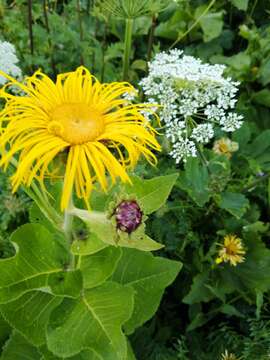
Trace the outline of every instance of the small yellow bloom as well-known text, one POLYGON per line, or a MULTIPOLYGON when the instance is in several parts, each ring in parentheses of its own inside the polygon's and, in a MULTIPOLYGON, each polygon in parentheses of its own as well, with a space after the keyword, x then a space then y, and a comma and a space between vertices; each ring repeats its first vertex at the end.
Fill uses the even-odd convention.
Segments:
POLYGON ((228 262, 232 265, 235 266, 239 263, 240 263, 244 262, 245 258, 244 256, 243 256, 246 252, 243 247, 241 239, 239 238, 235 235, 226 235, 224 238, 224 243, 219 245, 223 247, 219 250, 218 256, 215 263, 219 264, 223 262, 228 262))
POLYGON ((235 355, 232 353, 228 353, 228 350, 225 350, 224 354, 221 355, 221 360, 241 360, 237 358, 236 355, 235 355))
POLYGON ((45 176, 49 176, 54 169, 49 168, 54 158, 60 153, 67 155, 61 205, 62 210, 67 208, 73 188, 79 198, 84 199, 87 205, 94 182, 98 182, 104 191, 108 189, 107 174, 111 179, 113 183, 118 176, 123 182, 130 182, 127 169, 134 168, 141 153, 151 164, 156 164, 156 158, 152 151, 161 149, 155 137, 156 132, 142 114, 143 111, 151 112, 151 104, 133 104, 124 98, 124 94, 134 92, 134 88, 129 83, 123 82, 116 82, 108 84, 101 84, 85 67, 80 67, 75 71, 58 75, 55 83, 48 76, 38 71, 23 84, 1 72, 11 82, 0 90, 0 96, 6 100, 5 108, 0 112, 0 149, 2 157, 0 162, 0 166, 7 168, 13 156, 18 154, 18 167, 12 178, 13 191, 16 191, 20 183, 29 186, 35 178, 43 185, 45 176), (15 96, 5 90, 11 85, 16 85, 24 92, 24 96, 15 96))
POLYGON ((233 152, 236 152, 239 148, 239 146, 237 142, 234 142, 227 138, 224 137, 214 142, 213 151, 218 154, 223 154, 228 157, 226 158, 231 158, 233 152))

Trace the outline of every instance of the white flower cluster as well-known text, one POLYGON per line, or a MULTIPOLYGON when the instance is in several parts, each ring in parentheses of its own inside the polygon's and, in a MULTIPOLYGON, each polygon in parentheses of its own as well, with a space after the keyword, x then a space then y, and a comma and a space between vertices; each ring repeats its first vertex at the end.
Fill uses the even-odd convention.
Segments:
POLYGON ((190 156, 197 157, 197 144, 207 144, 214 136, 214 130, 217 126, 226 132, 233 132, 241 126, 243 117, 233 111, 237 100, 235 98, 238 88, 239 83, 223 76, 225 65, 219 65, 203 64, 200 60, 191 56, 183 55, 182 50, 174 49, 167 53, 164 52, 157 54, 153 61, 149 64, 149 75, 140 82, 148 102, 162 104, 162 109, 160 115, 161 121, 164 123, 166 136, 170 139, 172 146, 171 155, 178 163, 190 156))
MULTIPOLYGON (((10 43, 5 41, 1 42, 0 40, 0 70, 13 77, 17 78, 21 77, 21 69, 16 65, 19 61, 16 55, 16 51, 14 46, 10 43)), ((8 80, 5 77, 0 75, 0 86, 5 84, 8 80)))

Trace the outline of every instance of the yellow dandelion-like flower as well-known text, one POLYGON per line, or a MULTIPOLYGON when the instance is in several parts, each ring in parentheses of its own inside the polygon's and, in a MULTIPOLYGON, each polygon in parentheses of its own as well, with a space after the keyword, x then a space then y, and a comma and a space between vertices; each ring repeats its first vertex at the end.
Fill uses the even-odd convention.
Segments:
POLYGON ((224 238, 224 243, 219 245, 223 247, 219 250, 218 256, 215 263, 219 264, 223 262, 228 262, 232 265, 235 266, 239 263, 240 263, 244 262, 245 258, 244 256, 243 256, 246 252, 243 247, 241 239, 239 238, 235 235, 226 235, 224 238))
POLYGON ((229 353, 228 350, 224 350, 226 351, 221 355, 221 360, 240 360, 240 359, 236 357, 237 356, 232 353, 229 353))
POLYGON ((223 137, 223 138, 220 139, 215 141, 213 147, 213 151, 218 154, 224 154, 229 160, 231 157, 233 152, 236 152, 239 148, 239 146, 237 142, 232 141, 228 138, 223 137))
POLYGON ((135 105, 123 97, 127 93, 134 93, 134 88, 127 82, 115 82, 108 84, 101 84, 85 67, 80 67, 75 71, 58 75, 55 83, 47 76, 38 70, 33 76, 26 79, 24 84, 19 83, 14 79, 3 73, 0 74, 9 78, 10 83, 1 89, 0 96, 6 100, 6 104, 0 115, 1 132, 0 139, 0 147, 2 155, 0 166, 6 168, 15 154, 19 154, 17 170, 12 177, 13 192, 22 184, 29 186, 35 178, 43 185, 45 176, 50 176, 50 165, 56 156, 64 151, 67 155, 61 205, 62 210, 67 208, 73 188, 79 198, 84 199, 87 205, 94 182, 98 182, 104 191, 108 189, 107 174, 111 179, 113 183, 118 176, 123 182, 130 182, 127 169, 134 168, 141 153, 151 164, 156 164, 156 158, 152 151, 161 149, 155 137, 155 131, 142 114, 143 111, 151 112, 151 105, 141 104, 135 105), (8 93, 7 88, 11 85, 16 85, 24 92, 25 96, 16 96, 8 93))

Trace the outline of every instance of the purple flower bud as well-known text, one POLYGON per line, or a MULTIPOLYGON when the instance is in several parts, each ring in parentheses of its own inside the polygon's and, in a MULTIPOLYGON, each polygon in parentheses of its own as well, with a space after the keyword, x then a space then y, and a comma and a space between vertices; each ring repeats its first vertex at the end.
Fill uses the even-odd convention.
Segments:
POLYGON ((139 206, 135 200, 124 200, 116 207, 115 211, 115 215, 117 224, 117 228, 125 232, 130 233, 136 230, 141 223, 143 214, 139 206))

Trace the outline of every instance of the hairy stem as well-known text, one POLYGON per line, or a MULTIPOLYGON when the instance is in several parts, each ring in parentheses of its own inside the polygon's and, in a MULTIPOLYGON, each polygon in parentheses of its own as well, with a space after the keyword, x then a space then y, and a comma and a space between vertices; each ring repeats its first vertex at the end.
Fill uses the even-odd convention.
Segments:
POLYGON ((132 41, 133 20, 133 19, 126 19, 125 36, 124 49, 123 68, 123 80, 128 80, 129 70, 130 57, 132 41))

